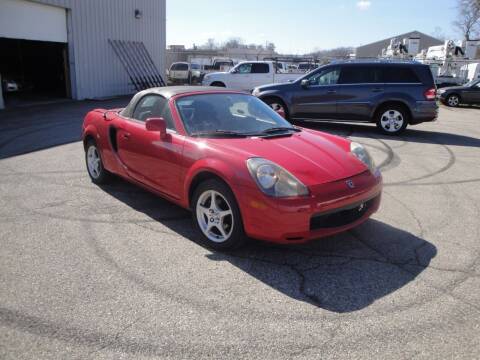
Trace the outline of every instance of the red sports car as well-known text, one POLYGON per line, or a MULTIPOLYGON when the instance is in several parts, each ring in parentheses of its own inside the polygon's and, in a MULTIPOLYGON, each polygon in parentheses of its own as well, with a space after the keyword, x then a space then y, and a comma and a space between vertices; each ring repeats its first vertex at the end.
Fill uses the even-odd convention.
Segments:
POLYGON ((195 225, 208 245, 218 249, 240 246, 247 237, 281 243, 300 243, 347 230, 365 221, 379 208, 382 186, 382 178, 369 154, 362 145, 337 136, 293 126, 260 100, 246 93, 222 89, 195 87, 164 87, 145 90, 135 95, 126 108, 111 110, 97 109, 88 113, 83 123, 83 138, 88 172, 93 182, 99 184, 106 182, 112 174, 116 174, 185 208, 192 210, 195 225))

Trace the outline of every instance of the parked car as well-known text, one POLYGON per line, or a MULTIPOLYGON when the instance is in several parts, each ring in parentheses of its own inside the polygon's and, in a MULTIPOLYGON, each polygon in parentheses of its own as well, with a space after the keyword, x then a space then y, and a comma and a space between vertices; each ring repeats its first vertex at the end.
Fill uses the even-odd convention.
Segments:
POLYGON ((436 89, 432 74, 428 66, 415 62, 374 61, 370 62, 347 62, 338 62, 323 66, 291 83, 261 86, 253 90, 253 94, 269 104, 272 108, 291 121, 305 120, 310 121, 321 120, 375 122, 380 130, 391 135, 401 133, 407 126, 437 120, 438 108, 436 101, 436 89))
POLYGON ((272 61, 250 61, 240 63, 228 72, 219 72, 206 74, 202 82, 202 85, 207 86, 214 86, 223 87, 240 90, 250 91, 254 88, 261 85, 275 83, 280 83, 295 80, 302 74, 284 73, 278 73, 274 64, 272 61))
POLYGON ((97 109, 88 113, 83 124, 83 142, 88 173, 94 184, 102 184, 115 174, 192 211, 195 225, 204 241, 213 248, 222 249, 241 245, 247 236, 267 241, 290 244, 303 242, 347 230, 367 220, 379 208, 382 185, 382 177, 364 146, 343 138, 312 130, 294 127, 261 101, 249 94, 223 89, 181 86, 149 89, 136 94, 126 108, 113 110, 97 109))
POLYGON ((222 71, 228 71, 234 67, 234 62, 232 59, 224 58, 215 58, 212 63, 211 65, 206 65, 204 66, 204 70, 208 73, 222 71))
POLYGON ((298 64, 298 70, 299 70, 305 73, 308 72, 309 72, 317 68, 319 66, 315 64, 310 62, 302 62, 298 64))
POLYGON ((190 80, 192 84, 201 82, 202 79, 204 75, 204 73, 201 65, 193 63, 191 63, 190 66, 190 72, 191 76, 190 80))
POLYGON ((191 67, 189 63, 185 62, 174 62, 176 63, 172 63, 168 72, 168 78, 171 83, 189 83, 191 80, 191 67))
POLYGON ((438 90, 438 96, 441 102, 449 106, 454 107, 458 106, 461 104, 480 104, 480 79, 475 79, 466 84, 462 86, 449 87, 443 88, 438 90))

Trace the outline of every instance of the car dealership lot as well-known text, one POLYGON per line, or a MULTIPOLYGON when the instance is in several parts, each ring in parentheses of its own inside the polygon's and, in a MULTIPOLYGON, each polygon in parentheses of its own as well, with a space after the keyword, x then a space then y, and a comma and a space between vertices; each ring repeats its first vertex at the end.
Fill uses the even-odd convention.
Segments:
POLYGON ((368 147, 383 171, 385 185, 381 209, 368 222, 351 232, 300 246, 282 247, 255 242, 242 249, 228 253, 213 252, 198 245, 188 212, 120 180, 102 188, 92 185, 85 170, 82 144, 78 142, 82 115, 92 107, 120 107, 129 100, 122 99, 105 102, 68 103, 0 113, 0 281, 0 359, 35 358, 215 358, 383 358, 387 357, 474 358, 480 351, 480 269, 479 256, 480 108, 449 109, 442 105, 438 122, 413 126, 398 138, 381 135, 373 125, 311 124, 307 126, 350 137, 368 147))

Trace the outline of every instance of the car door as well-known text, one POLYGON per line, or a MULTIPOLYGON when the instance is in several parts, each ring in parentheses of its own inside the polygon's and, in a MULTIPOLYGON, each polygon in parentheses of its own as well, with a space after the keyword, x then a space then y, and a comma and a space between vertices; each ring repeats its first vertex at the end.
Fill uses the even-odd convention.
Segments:
POLYGON ((374 106, 378 98, 382 96, 384 92, 384 84, 380 82, 379 75, 380 75, 375 66, 369 65, 345 64, 342 67, 338 83, 337 94, 337 118, 343 120, 353 120, 368 121, 374 106))
POLYGON ((251 91, 256 87, 263 85, 271 84, 273 81, 273 68, 271 72, 269 63, 253 63, 251 70, 251 80, 247 87, 243 90, 251 91))
POLYGON ((170 111, 168 101, 160 95, 149 94, 139 100, 134 110, 131 118, 125 120, 118 130, 117 138, 118 144, 118 155, 128 173, 132 178, 174 198, 179 198, 182 191, 183 165, 182 159, 184 136, 177 133, 170 111), (157 118, 162 116, 167 123, 167 139, 160 139, 160 133, 146 130, 145 121, 149 118, 157 118))
POLYGON ((236 89, 243 90, 248 89, 250 84, 252 80, 252 69, 253 63, 243 63, 239 64, 231 74, 229 87, 236 89))
POLYGON ((462 100, 466 103, 476 104, 480 104, 480 81, 474 85, 470 87, 463 90, 461 94, 462 100))
POLYGON ((302 119, 336 119, 337 115, 336 105, 337 101, 337 83, 340 73, 340 68, 337 66, 322 69, 303 78, 309 82, 304 86, 298 83, 298 87, 292 97, 293 102, 291 114, 293 118, 302 119))

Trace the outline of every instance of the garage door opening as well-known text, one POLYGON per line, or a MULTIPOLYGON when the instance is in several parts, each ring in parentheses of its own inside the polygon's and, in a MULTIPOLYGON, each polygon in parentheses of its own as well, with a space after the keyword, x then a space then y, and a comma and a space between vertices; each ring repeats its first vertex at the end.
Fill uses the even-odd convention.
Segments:
POLYGON ((2 79, 3 96, 7 107, 54 101, 71 97, 68 64, 68 52, 66 43, 3 38, 0 38, 0 72, 2 79))

